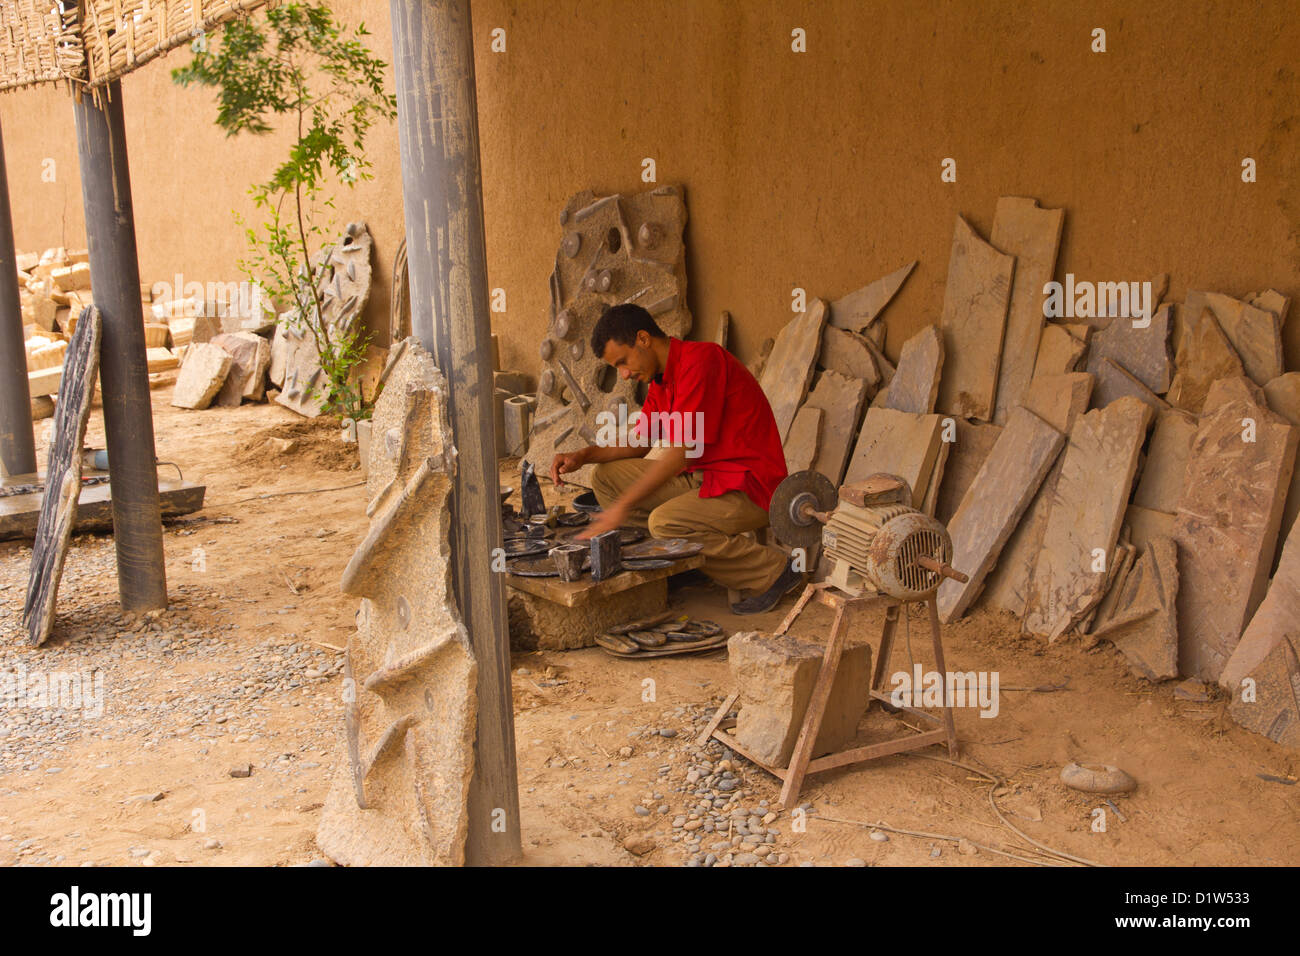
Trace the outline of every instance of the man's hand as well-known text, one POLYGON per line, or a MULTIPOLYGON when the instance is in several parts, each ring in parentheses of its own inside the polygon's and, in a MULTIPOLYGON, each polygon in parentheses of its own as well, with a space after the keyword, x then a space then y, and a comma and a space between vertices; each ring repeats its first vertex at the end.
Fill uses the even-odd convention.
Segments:
POLYGON ((576 451, 556 454, 553 459, 550 476, 557 489, 564 486, 560 476, 565 473, 576 471, 588 463, 589 449, 585 448, 576 451))
POLYGON ((615 502, 611 507, 596 514, 593 519, 580 533, 575 536, 576 540, 588 540, 598 534, 619 528, 625 523, 629 510, 615 502))

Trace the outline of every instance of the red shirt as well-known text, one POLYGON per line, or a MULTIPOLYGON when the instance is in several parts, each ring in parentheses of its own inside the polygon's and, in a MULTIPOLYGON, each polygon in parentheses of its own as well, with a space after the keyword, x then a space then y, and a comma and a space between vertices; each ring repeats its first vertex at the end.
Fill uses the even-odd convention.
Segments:
POLYGON ((716 497, 732 490, 742 490, 758 507, 767 510, 774 489, 787 474, 783 448, 770 404, 754 376, 732 355, 715 343, 681 341, 670 337, 667 362, 658 382, 650 384, 637 431, 668 443, 687 445, 686 471, 703 471, 700 498, 716 497), (654 413, 672 413, 654 420, 649 417, 654 413))

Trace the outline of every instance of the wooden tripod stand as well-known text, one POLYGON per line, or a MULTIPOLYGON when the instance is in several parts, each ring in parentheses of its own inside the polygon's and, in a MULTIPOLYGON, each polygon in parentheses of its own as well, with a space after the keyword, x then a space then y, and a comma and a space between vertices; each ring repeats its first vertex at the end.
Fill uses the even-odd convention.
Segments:
MULTIPOLYGON (((876 592, 855 596, 832 588, 829 583, 809 584, 775 634, 784 635, 813 597, 836 611, 826 649, 788 768, 777 768, 763 763, 723 732, 735 722, 724 720, 741 694, 734 692, 725 700, 696 741, 701 746, 713 737, 783 781, 779 802, 786 809, 795 803, 806 775, 946 742, 950 758, 959 756, 951 703, 945 686, 943 716, 935 716, 913 707, 903 706, 894 708, 937 726, 933 730, 922 731, 812 759, 812 754, 846 641, 850 615, 880 603, 885 605, 885 619, 872 675, 868 711, 873 704, 894 706, 884 687, 900 609, 905 602, 876 592)), ((936 668, 941 675, 947 675, 935 596, 931 595, 925 602, 928 609, 936 668)))

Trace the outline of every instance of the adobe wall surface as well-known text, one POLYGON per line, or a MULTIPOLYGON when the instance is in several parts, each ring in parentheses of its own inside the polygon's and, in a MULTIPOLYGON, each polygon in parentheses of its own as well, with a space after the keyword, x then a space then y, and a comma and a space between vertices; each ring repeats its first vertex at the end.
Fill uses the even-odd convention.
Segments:
MULTIPOLYGON (((997 196, 1020 193, 1068 211, 1057 274, 1099 281, 1140 280, 1168 270, 1175 301, 1190 287, 1242 295, 1269 286, 1300 299, 1300 90, 1292 53, 1300 47, 1300 23, 1284 3, 1250 7, 1203 2, 1063 3, 819 2, 802 11, 790 3, 713 0, 491 3, 473 4, 490 284, 507 290, 507 313, 494 315, 504 366, 538 371, 537 346, 549 318, 547 281, 560 235, 558 212, 578 190, 638 192, 643 158, 655 159, 659 181, 686 187, 689 305, 700 337, 710 335, 722 309, 733 313, 731 348, 748 361, 790 316, 790 288, 834 298, 917 258, 920 263, 887 313, 891 358, 911 332, 939 317, 955 214, 961 212, 987 237, 997 196), (1241 183, 1241 159, 1258 162, 1258 183, 1241 183), (490 52, 490 30, 505 27, 507 52, 490 52), (1108 53, 1090 52, 1094 27, 1106 28, 1108 53), (940 182, 940 162, 957 159, 957 183, 940 182), (794 28, 806 30, 807 53, 790 51, 794 28)), ((142 272, 147 279, 234 279, 245 243, 230 210, 251 213, 247 184, 266 174, 286 149, 284 136, 227 139, 216 127, 211 97, 174 86, 168 72, 188 55, 181 50, 125 79, 124 98, 142 272)), ((84 244, 72 111, 65 92, 52 87, 0 95, 1 113, 18 249, 84 244), (40 180, 46 158, 55 160, 56 182, 40 180)), ((375 129, 369 147, 376 179, 339 196, 340 223, 364 218, 374 235, 376 280, 367 321, 386 330, 391 260, 402 231, 396 126, 375 129)), ((334 9, 349 24, 364 20, 379 55, 391 58, 387 2, 338 0, 334 9)), ((1300 368, 1300 321, 1286 330, 1288 366, 1300 368)))

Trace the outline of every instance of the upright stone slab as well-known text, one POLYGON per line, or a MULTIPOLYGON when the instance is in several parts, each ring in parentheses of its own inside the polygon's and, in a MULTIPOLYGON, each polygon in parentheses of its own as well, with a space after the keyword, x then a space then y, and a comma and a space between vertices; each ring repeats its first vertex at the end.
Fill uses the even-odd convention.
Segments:
POLYGON ((1181 673, 1209 682, 1218 680, 1245 627, 1264 596, 1278 538, 1286 492, 1289 487, 1296 459, 1297 429, 1280 416, 1250 401, 1233 401, 1203 417, 1192 444, 1172 535, 1178 544, 1182 582, 1178 604, 1181 673), (1253 433, 1244 423, 1253 421, 1253 433))
MULTIPOLYGON (((988 575, 982 598, 985 605, 1003 609, 1021 618, 1024 614, 1029 581, 1038 559, 1044 531, 1064 457, 1058 456, 1002 551, 998 563, 988 575)), ((1070 435, 1076 421, 1087 409, 1094 380, 1089 373, 1077 372, 1034 379, 1024 396, 1024 407, 1065 435, 1070 435)))
POLYGON ((881 375, 869 341, 859 334, 826 325, 822 333, 822 342, 817 363, 820 368, 834 371, 851 378, 864 379, 872 388, 880 383, 881 375))
POLYGON ((950 260, 941 325, 944 338, 945 365, 940 385, 938 409, 946 413, 982 421, 992 420, 1015 261, 1014 257, 1002 254, 982 239, 962 217, 958 215, 950 260))
POLYGON ((841 329, 860 331, 875 321, 918 263, 913 262, 866 286, 832 302, 830 306, 830 324, 841 329))
POLYGON ((1171 514, 1175 512, 1182 491, 1191 444, 1198 427, 1197 419, 1180 409, 1171 409, 1157 414, 1147 451, 1146 461, 1133 498, 1134 505, 1171 514))
POLYGON ((1077 338, 1061 325, 1047 323, 1042 330, 1034 370, 1034 379, 1073 372, 1077 369, 1088 348, 1087 342, 1077 338))
POLYGON ((1206 309, 1186 333, 1178 353, 1177 370, 1166 398, 1169 403, 1199 416, 1211 384, 1218 379, 1244 375, 1242 363, 1220 327, 1212 311, 1206 309))
POLYGON ((803 409, 814 408, 821 411, 820 439, 812 468, 824 475, 835 485, 839 486, 857 432, 868 387, 866 381, 849 378, 832 371, 822 371, 804 404, 803 409))
MULTIPOLYGON (((1263 387, 1267 403, 1271 410, 1281 415, 1294 426, 1300 427, 1300 372, 1291 372, 1274 379, 1263 387)), ((1297 516, 1300 512, 1300 466, 1294 471, 1284 511, 1279 540, 1287 540, 1297 522, 1297 516)))
POLYGON ((819 299, 809 303, 806 311, 798 314, 782 329, 768 358, 759 382, 772 408, 781 440, 785 440, 798 409, 805 399, 815 368, 822 341, 822 334, 826 319, 826 305, 819 299))
POLYGON ((811 468, 816 458, 819 447, 823 415, 822 410, 805 404, 798 411, 785 442, 784 447, 787 471, 791 474, 811 468))
POLYGON ((1177 594, 1180 589, 1176 545, 1171 537, 1159 537, 1150 541, 1125 580, 1110 618, 1093 631, 1093 635, 1110 641, 1121 651, 1136 674, 1156 682, 1176 678, 1178 674, 1177 594))
POLYGON ((1127 397, 1079 417, 1071 431, 1045 525, 1041 549, 1027 588, 1024 632, 1054 640, 1083 619, 1103 595, 1108 579, 1104 560, 1114 553, 1138 461, 1152 412, 1139 400, 1127 397))
POLYGON ((884 407, 916 414, 929 414, 935 411, 944 360, 943 334, 937 326, 931 324, 904 343, 896 370, 889 384, 889 393, 884 407))
POLYGON ((1142 383, 1121 363, 1113 359, 1107 358, 1100 363, 1096 370, 1096 385, 1093 395, 1093 407, 1105 407, 1098 399, 1099 392, 1107 396, 1106 405, 1121 397, 1130 396, 1138 399, 1151 408, 1155 414, 1168 410, 1171 406, 1142 383))
MULTIPOLYGON (((640 193, 599 196, 589 189, 572 196, 560 214, 561 236, 550 281, 550 324, 539 346, 541 366, 527 457, 541 474, 548 473, 555 453, 595 444, 601 422, 612 416, 614 421, 635 414, 645 396, 635 381, 623 379, 590 349, 590 337, 596 323, 607 307, 633 302, 646 308, 666 335, 685 337, 693 325, 687 303, 686 249, 684 235, 687 213, 682 187, 665 184, 640 193)), ((589 486, 591 465, 565 475, 565 482, 589 486)))
POLYGON ((948 526, 953 545, 952 566, 969 577, 966 583, 946 578, 937 593, 939 615, 945 623, 960 617, 973 604, 1007 540, 1039 487, 1065 441, 1063 434, 1023 407, 1017 406, 1011 413, 1006 425, 948 526))
MULTIPOLYGON (((371 289, 372 269, 370 263, 372 240, 365 222, 352 222, 336 242, 320 250, 313 262, 318 292, 322 302, 320 325, 329 330, 334 340, 354 332, 368 302, 371 289)), ((295 311, 280 317, 280 322, 285 324, 286 346, 282 389, 276 402, 306 417, 318 417, 328 400, 330 387, 328 377, 321 365, 314 337, 295 311)))
POLYGON ((232 355, 220 346, 207 343, 195 343, 187 347, 186 354, 175 384, 171 405, 191 409, 207 409, 221 389, 228 376, 233 363, 232 355))
POLYGON ((859 481, 875 473, 886 473, 902 477, 912 487, 914 508, 922 507, 938 457, 943 419, 940 415, 917 415, 880 408, 869 408, 865 417, 844 481, 848 483, 859 481))
POLYGON ((1018 405, 1033 376, 1038 347, 1044 322, 1043 305, 1043 286, 1052 280, 1063 226, 1064 209, 1040 209, 1036 199, 1021 197, 1002 197, 997 201, 990 241, 991 245, 1002 252, 1015 257, 1015 268, 1002 353, 993 421, 998 424, 1005 424, 1013 408, 1018 405))
POLYGON ((948 443, 949 453, 943 474, 934 516, 942 523, 946 525, 950 522, 1003 430, 1002 425, 971 423, 959 418, 954 418, 954 440, 948 443))
POLYGON ((1106 360, 1113 360, 1152 392, 1159 395, 1168 391, 1172 383, 1173 369, 1172 335, 1173 327, 1173 308, 1167 305, 1158 310, 1147 325, 1142 325, 1143 320, 1126 317, 1114 317, 1105 328, 1093 333, 1088 351, 1087 370, 1099 378, 1092 402, 1095 407, 1103 407, 1122 395, 1132 393, 1119 382, 1113 383, 1101 373, 1106 360))
POLYGON ((361 599, 356 630, 348 641, 344 672, 352 692, 344 701, 343 748, 320 821, 316 842, 327 856, 344 865, 463 865, 468 822, 469 785, 473 770, 476 711, 476 666, 468 636, 454 602, 450 578, 447 501, 456 461, 446 411, 446 383, 430 356, 411 338, 375 407, 368 485, 370 528, 343 572, 342 590, 361 599))
POLYGON ((64 366, 64 377, 55 412, 53 440, 50 444, 45 477, 45 488, 32 547, 29 580, 23 611, 23 624, 33 645, 42 645, 53 632, 57 593, 76 517, 81 488, 82 448, 99 369, 102 321, 98 308, 91 306, 84 309, 70 343, 64 366))
POLYGON ((1270 311, 1219 293, 1205 293, 1206 304, 1213 312, 1224 334, 1241 361, 1246 374, 1261 386, 1286 372, 1279 315, 1270 311))
MULTIPOLYGON (((743 632, 732 635, 727 644, 732 684, 741 696, 736 728, 736 741, 763 763, 776 767, 788 766, 824 655, 823 642, 789 634, 778 636, 755 632, 743 632)), ((813 757, 842 749, 852 741, 867 706, 871 675, 871 646, 864 643, 848 645, 843 651, 814 746, 813 757)))
POLYGON ((1300 749, 1300 579, 1300 532, 1293 531, 1287 540, 1267 593, 1221 673, 1219 682, 1230 698, 1229 714, 1241 725, 1287 747, 1300 749))

